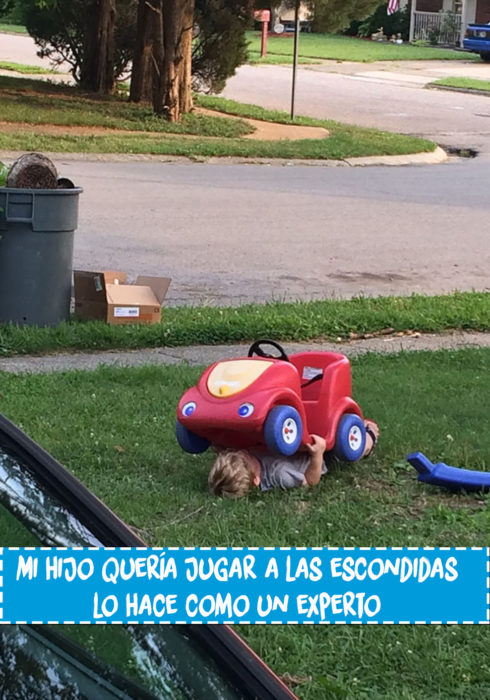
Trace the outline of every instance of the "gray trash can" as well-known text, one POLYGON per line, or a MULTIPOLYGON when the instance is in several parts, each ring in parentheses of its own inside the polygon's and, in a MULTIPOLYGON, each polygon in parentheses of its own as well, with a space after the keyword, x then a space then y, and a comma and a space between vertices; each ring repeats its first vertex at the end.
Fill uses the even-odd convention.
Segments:
POLYGON ((45 190, 6 188, 0 187, 0 323, 12 322, 21 325, 55 326, 60 322, 68 319, 70 307, 74 232, 78 222, 78 198, 83 188, 45 190))

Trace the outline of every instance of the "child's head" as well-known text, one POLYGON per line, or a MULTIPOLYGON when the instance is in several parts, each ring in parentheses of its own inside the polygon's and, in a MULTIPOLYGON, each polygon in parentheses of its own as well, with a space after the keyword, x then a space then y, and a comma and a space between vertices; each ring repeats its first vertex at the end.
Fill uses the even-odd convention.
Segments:
POLYGON ((209 475, 208 482, 211 491, 216 495, 236 499, 245 496, 252 487, 260 484, 260 466, 255 458, 247 452, 243 450, 227 450, 218 454, 209 475))

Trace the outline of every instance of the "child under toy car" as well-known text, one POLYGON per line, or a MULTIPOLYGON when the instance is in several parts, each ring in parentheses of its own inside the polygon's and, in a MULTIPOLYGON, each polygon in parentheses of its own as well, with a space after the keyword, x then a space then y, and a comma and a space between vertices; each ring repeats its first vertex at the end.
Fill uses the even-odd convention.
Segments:
MULTIPOLYGON (((254 487, 260 487, 264 492, 273 488, 287 489, 303 486, 315 486, 327 471, 324 456, 326 443, 323 437, 312 434, 312 443, 306 446, 306 451, 301 451, 290 457, 279 455, 259 454, 244 450, 219 450, 208 479, 210 489, 215 495, 233 498, 242 498, 254 487)), ((379 428, 374 421, 366 419, 364 423, 366 431, 366 441, 363 458, 371 454, 376 444, 379 434, 379 428)))

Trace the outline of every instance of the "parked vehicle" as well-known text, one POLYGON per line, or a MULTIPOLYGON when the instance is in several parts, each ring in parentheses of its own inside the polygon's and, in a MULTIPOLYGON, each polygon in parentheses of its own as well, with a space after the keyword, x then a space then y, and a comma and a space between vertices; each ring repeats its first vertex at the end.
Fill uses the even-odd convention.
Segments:
MULTIPOLYGON (((78 700, 110 700, 116 698, 130 700, 199 700, 203 698, 219 698, 223 700, 293 700, 297 698, 248 646, 234 630, 225 625, 53 625, 1 624, 0 629, 0 695, 3 700, 25 700, 32 698, 78 700)), ((143 547, 145 543, 81 483, 50 455, 0 413, 0 529, 3 546, 143 547)))
POLYGON ((490 62, 490 23, 486 24, 478 24, 476 23, 468 25, 463 42, 463 47, 467 50, 474 53, 478 53, 483 61, 490 62))

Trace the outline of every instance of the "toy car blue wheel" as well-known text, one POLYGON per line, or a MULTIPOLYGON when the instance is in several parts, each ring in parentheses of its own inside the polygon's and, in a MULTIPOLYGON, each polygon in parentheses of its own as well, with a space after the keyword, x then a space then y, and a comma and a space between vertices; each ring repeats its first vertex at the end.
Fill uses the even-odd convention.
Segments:
POLYGON ((341 461, 354 462, 360 459, 364 452, 366 440, 366 432, 363 420, 357 414, 345 414, 339 422, 336 435, 336 440, 334 448, 334 453, 341 461))
POLYGON ((269 413, 266 419, 264 427, 264 436, 266 444, 270 452, 274 454, 281 454, 289 456, 295 453, 301 444, 303 429, 301 418, 297 410, 289 406, 275 406, 269 413))
POLYGON ((195 434, 187 429, 184 425, 177 421, 176 426, 176 435, 177 441, 181 448, 188 453, 197 454, 206 451, 210 445, 210 441, 195 434))

